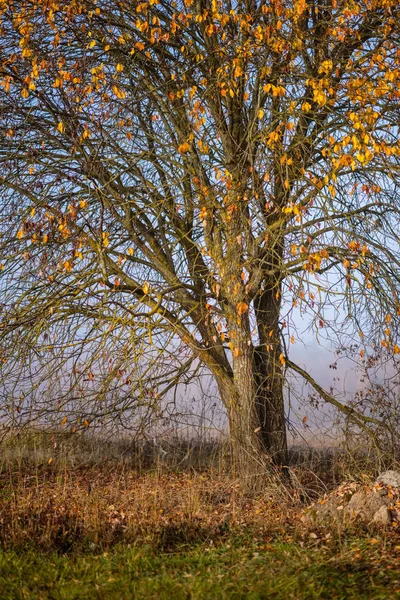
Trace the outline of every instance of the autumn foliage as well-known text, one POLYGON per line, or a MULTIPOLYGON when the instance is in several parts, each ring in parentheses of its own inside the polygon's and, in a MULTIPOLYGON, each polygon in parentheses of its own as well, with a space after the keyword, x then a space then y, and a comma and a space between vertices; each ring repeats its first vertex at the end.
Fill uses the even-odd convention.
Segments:
POLYGON ((66 2, 9 0, 1 4, 0 79, 2 320, 0 333, 4 383, 12 400, 2 407, 14 420, 41 410, 74 427, 132 417, 138 409, 152 408, 180 381, 187 381, 203 368, 214 377, 228 416, 239 468, 249 469, 250 458, 260 467, 267 453, 277 464, 286 464, 286 427, 283 389, 290 370, 304 378, 323 398, 362 426, 379 427, 379 419, 354 411, 320 387, 307 371, 290 359, 289 347, 298 341, 298 320, 332 343, 357 340, 360 361, 366 361, 372 345, 379 343, 388 356, 398 355, 399 281, 399 146, 398 136, 400 85, 399 8, 397 0, 239 0, 66 2), (42 397, 44 383, 62 371, 56 402, 42 397), (23 384, 17 366, 31 365, 23 384), (32 400, 40 389, 40 401, 32 400))

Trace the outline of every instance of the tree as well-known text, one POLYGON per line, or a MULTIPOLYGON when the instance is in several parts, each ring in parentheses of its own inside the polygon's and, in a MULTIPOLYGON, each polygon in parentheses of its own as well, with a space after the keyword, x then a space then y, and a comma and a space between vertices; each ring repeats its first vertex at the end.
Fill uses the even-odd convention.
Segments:
POLYGON ((242 473, 253 471, 268 455, 276 465, 288 464, 283 386, 290 370, 305 378, 325 400, 352 417, 361 426, 379 424, 374 417, 357 412, 322 389, 305 369, 290 360, 288 346, 296 341, 298 317, 331 340, 357 332, 365 346, 377 334, 388 353, 399 353, 396 336, 399 313, 399 147, 398 136, 400 84, 399 8, 397 0, 183 0, 36 1, 4 2, 1 9, 1 155, 3 307, 2 334, 4 368, 13 361, 15 338, 40 362, 75 345, 83 358, 93 357, 94 345, 107 349, 115 335, 127 364, 139 344, 155 360, 169 352, 160 376, 150 383, 154 394, 160 394, 201 364, 213 375, 227 411, 237 468, 242 473), (60 342, 47 341, 57 328, 60 342))

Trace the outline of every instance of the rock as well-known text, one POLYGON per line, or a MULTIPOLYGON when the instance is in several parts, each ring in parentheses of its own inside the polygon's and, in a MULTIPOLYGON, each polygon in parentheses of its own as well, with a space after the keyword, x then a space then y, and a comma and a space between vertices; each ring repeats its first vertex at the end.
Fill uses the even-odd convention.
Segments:
POLYGON ((389 470, 382 473, 378 476, 376 480, 376 484, 382 483, 388 486, 390 486, 396 488, 400 488, 400 472, 398 471, 393 470, 389 470))
POLYGON ((363 491, 359 491, 354 494, 353 495, 348 504, 346 508, 346 509, 349 513, 350 518, 351 517, 355 517, 361 510, 364 504, 365 500, 365 494, 363 491))
POLYGON ((316 522, 333 521, 343 521, 345 514, 345 510, 355 491, 355 488, 351 484, 341 486, 323 500, 316 503, 307 510, 306 515, 306 519, 316 522))
POLYGON ((400 522, 400 473, 393 471, 383 473, 379 476, 375 485, 361 486, 354 483, 345 483, 306 510, 306 519, 316 522, 339 522, 345 524, 355 520, 382 525, 389 525, 395 521, 400 522))
POLYGON ((385 509, 390 505, 390 501, 386 496, 382 496, 378 493, 361 490, 353 495, 345 509, 347 517, 350 519, 360 518, 361 520, 369 522, 373 519, 375 514, 382 508, 385 509))
POLYGON ((385 526, 390 525, 392 522, 392 518, 391 511, 385 506, 381 506, 379 510, 375 513, 372 519, 372 522, 385 526))

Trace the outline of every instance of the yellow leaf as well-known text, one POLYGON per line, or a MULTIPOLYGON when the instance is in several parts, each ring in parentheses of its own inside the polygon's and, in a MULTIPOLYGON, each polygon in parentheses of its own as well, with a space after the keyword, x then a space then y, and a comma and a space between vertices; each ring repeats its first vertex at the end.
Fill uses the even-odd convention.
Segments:
POLYGON ((150 286, 149 282, 144 282, 143 287, 142 286, 143 291, 146 295, 148 294, 150 290, 150 286))
POLYGON ((264 114, 264 110, 260 108, 258 112, 258 118, 261 119, 263 118, 264 114))
POLYGON ((118 72, 122 72, 124 68, 124 67, 125 66, 120 63, 119 62, 116 66, 116 71, 118 72))
POLYGON ((314 90, 313 94, 314 98, 314 102, 315 100, 320 106, 324 106, 326 103, 326 94, 321 90, 317 90, 314 90))
POLYGON ((128 252, 130 256, 133 256, 134 252, 134 250, 131 246, 129 249, 128 247, 128 252))
POLYGON ((22 229, 18 231, 17 235, 17 239, 22 239, 22 238, 24 235, 24 233, 22 229))
POLYGON ((24 98, 27 98, 29 96, 29 92, 28 89, 24 88, 21 92, 21 96, 24 98))
POLYGON ((178 147, 178 152, 184 154, 182 153, 186 153, 190 151, 190 146, 188 142, 186 142, 182 144, 178 147))
POLYGON ((59 122, 57 128, 58 131, 62 134, 64 132, 65 128, 63 122, 59 122))
POLYGON ((124 99, 126 96, 125 92, 119 88, 115 85, 113 87, 112 85, 112 90, 115 95, 120 99, 124 99))

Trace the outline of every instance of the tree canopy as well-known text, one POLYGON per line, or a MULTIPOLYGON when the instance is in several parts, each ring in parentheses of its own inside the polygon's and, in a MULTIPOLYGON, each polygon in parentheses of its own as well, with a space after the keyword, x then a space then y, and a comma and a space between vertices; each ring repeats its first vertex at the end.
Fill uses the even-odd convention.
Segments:
POLYGON ((204 366, 215 379, 229 416, 233 440, 244 463, 250 454, 269 453, 278 464, 287 462, 283 386, 290 369, 305 378, 323 398, 362 424, 378 424, 374 416, 357 413, 321 388, 304 368, 290 360, 289 346, 297 342, 299 319, 333 342, 357 333, 361 362, 371 340, 378 340, 388 354, 398 354, 400 169, 399 118, 400 77, 399 8, 397 0, 208 0, 4 1, 0 8, 0 163, 2 304, 0 338, 5 386, 14 384, 27 401, 29 393, 17 375, 16 361, 30 363, 38 391, 44 378, 54 377, 63 362, 64 402, 76 401, 82 411, 89 394, 103 398, 85 419, 118 418, 142 404, 156 404, 163 393, 204 366))

